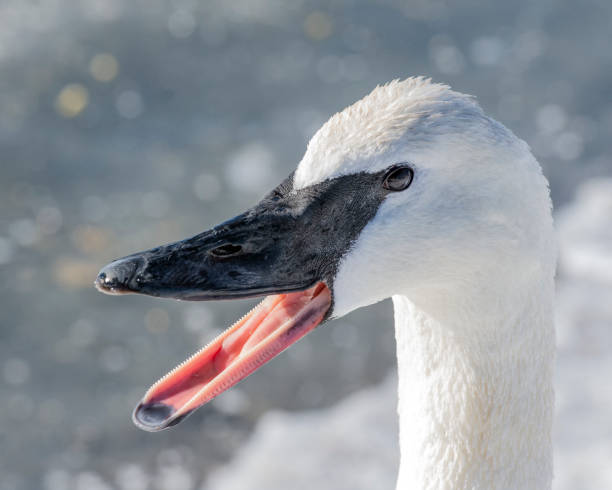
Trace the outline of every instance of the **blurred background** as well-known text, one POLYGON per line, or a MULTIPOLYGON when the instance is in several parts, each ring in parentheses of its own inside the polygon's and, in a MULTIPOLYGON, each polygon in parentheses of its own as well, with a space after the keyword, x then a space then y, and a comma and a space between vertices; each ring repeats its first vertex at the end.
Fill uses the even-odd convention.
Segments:
POLYGON ((0 0, 0 490, 227 489, 265 488, 238 478, 248 463, 243 448, 267 455, 256 443, 272 428, 291 456, 323 429, 337 444, 325 463, 304 472, 289 466, 279 488, 394 488, 396 458, 393 372, 395 361, 391 303, 384 302, 327 325, 172 430, 150 435, 133 427, 129 414, 151 383, 248 310, 251 302, 183 303, 134 296, 113 298, 97 293, 92 284, 99 268, 114 258, 197 233, 253 204, 297 165, 311 136, 328 117, 388 80, 422 74, 476 96, 487 112, 507 125, 530 144, 551 183, 560 237, 556 450, 556 489, 612 489, 612 247, 612 2, 603 0, 518 0, 506 2, 431 0, 330 1, 223 0, 79 0, 0 0), (349 443, 346 414, 355 414, 355 423, 390 436, 372 447, 371 440, 349 443), (309 438, 290 434, 299 426, 309 438), (353 472, 353 482, 342 471, 353 472))

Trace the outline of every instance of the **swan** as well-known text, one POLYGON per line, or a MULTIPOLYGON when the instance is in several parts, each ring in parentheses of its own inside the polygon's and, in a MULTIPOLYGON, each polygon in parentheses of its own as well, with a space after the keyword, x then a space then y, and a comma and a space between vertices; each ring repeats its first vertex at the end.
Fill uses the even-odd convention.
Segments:
POLYGON ((135 424, 146 431, 158 431, 177 424, 194 410, 233 385, 324 322, 389 297, 393 303, 397 348, 400 463, 396 489, 548 489, 552 480, 553 361, 555 352, 553 302, 556 255, 548 184, 527 144, 498 122, 485 115, 475 99, 418 76, 376 87, 370 94, 329 119, 313 137, 295 171, 252 209, 197 236, 118 259, 101 269, 95 286, 107 294, 135 293, 186 300, 208 300, 266 296, 261 303, 226 331, 152 386, 132 413, 135 424))

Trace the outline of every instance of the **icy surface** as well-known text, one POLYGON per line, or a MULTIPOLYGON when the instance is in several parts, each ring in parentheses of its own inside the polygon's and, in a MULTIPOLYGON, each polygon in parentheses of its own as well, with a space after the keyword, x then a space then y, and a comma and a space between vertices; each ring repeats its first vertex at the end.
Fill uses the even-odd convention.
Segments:
POLYGON ((557 414, 554 433, 556 478, 554 487, 560 490, 579 490, 612 488, 612 257, 612 178, 589 181, 578 189, 575 203, 561 210, 557 216, 560 246, 558 292, 556 305, 557 315, 558 358, 556 376, 556 406, 557 414))
POLYGON ((391 374, 381 385, 355 393, 329 409, 298 413, 270 412, 260 420, 249 442, 242 447, 232 462, 213 474, 204 488, 208 490, 292 489, 297 490, 323 489, 348 490, 394 488, 398 459, 396 400, 396 378, 391 374))
MULTIPOLYGON (((560 258, 557 305, 558 359, 555 384, 557 396, 554 438, 556 467, 554 485, 555 490, 594 490, 612 487, 612 384, 610 380, 612 368, 612 235, 610 224, 612 213, 612 180, 602 179, 585 183, 579 190, 576 202, 557 213, 560 242, 560 258)), ((298 489, 349 490, 394 489, 398 460, 395 375, 390 375, 381 385, 352 395, 331 408, 301 413, 268 413, 259 422, 248 443, 241 448, 233 461, 210 476, 205 490, 298 489)))

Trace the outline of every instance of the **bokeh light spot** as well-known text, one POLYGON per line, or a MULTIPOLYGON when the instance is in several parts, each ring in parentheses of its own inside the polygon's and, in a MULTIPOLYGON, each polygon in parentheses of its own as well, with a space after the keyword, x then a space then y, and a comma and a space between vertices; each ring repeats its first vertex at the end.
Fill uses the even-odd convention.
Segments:
POLYGON ((237 191, 247 193, 258 194, 266 190, 269 183, 273 178, 274 174, 275 160, 274 155, 269 147, 261 141, 253 141, 240 148, 229 156, 226 168, 226 176, 228 184, 237 191))
POLYGON ((106 200, 94 195, 90 195, 83 199, 81 210, 81 216, 88 221, 98 222, 103 220, 109 212, 109 207, 106 200))
POLYGON ((29 219, 21 219, 10 223, 8 229, 9 233, 16 243, 22 246, 30 246, 35 244, 39 238, 39 231, 34 221, 29 219))
POLYGON ((117 97, 115 105, 118 112, 121 116, 127 119, 133 119, 139 116, 143 112, 144 106, 141 95, 137 91, 131 90, 127 90, 120 93, 117 97))
POLYGON ((182 489, 187 490, 191 490, 194 486, 193 478, 186 468, 178 464, 174 465, 163 466, 158 469, 156 477, 157 487, 161 490, 182 489))
POLYGON ((215 320, 213 312, 209 306, 198 304, 196 305, 191 305, 185 310, 183 319, 185 328, 189 331, 195 333, 209 332, 215 320))
POLYGON ((5 264, 11 262, 13 255, 14 248, 11 242, 7 238, 0 237, 0 265, 5 264))
POLYGON ((45 206, 38 211, 36 218, 36 222, 41 233, 45 235, 52 235, 58 232, 62 225, 63 218, 61 212, 57 207, 45 206))
POLYGON ((89 70, 92 77, 99 82, 109 82, 113 80, 117 77, 119 70, 119 64, 116 58, 111 53, 99 53, 92 58, 89 65, 89 70))
POLYGON ((104 370, 110 373, 117 373, 124 370, 129 365, 129 354, 126 348, 119 345, 107 347, 101 354, 100 359, 101 366, 104 370))
POLYGON ((89 471, 85 471, 78 474, 74 479, 74 484, 73 488, 76 490, 112 490, 112 487, 107 484, 100 475, 94 472, 89 471))
POLYGON ((28 379, 30 375, 30 367, 26 361, 18 358, 12 358, 5 361, 3 371, 5 382, 13 386, 24 384, 28 379))
POLYGON ((170 323, 169 315, 165 309, 160 308, 152 308, 146 313, 145 318, 145 323, 147 328, 150 332, 155 334, 162 333, 168 330, 170 323))
POLYGON ((64 490, 71 487, 71 476, 66 470, 54 468, 46 472, 43 479, 43 485, 46 490, 64 490))
POLYGON ((78 226, 71 234, 71 239, 75 247, 82 253, 92 255, 106 251, 112 240, 111 232, 101 227, 91 226, 78 226))
POLYGON ((70 118, 77 116, 85 109, 89 101, 89 95, 87 90, 82 84, 67 84, 58 94, 55 101, 55 107, 57 112, 63 117, 70 118))
POLYGON ((584 144, 583 139, 579 134, 569 131, 560 133, 554 143, 554 148, 559 158, 568 161, 576 159, 582 154, 584 144))
POLYGON ((61 287, 78 288, 91 288, 99 268, 96 264, 87 261, 64 257, 66 258, 60 258, 54 263, 53 270, 54 281, 61 287))
POLYGON ((489 37, 485 36, 477 39, 471 44, 471 56, 474 62, 479 65, 487 65, 491 66, 499 63, 502 57, 504 47, 502 41, 497 37, 489 37))
POLYGON ((70 330, 70 340, 75 347, 83 348, 93 344, 97 336, 98 332, 94 324, 85 318, 81 318, 73 324, 70 330))
POLYGON ((190 11, 183 9, 178 9, 169 16, 168 23, 168 30, 175 38, 188 38, 194 31, 197 24, 194 16, 190 11))
POLYGON ((248 410, 250 408, 251 402, 247 394, 239 389, 235 388, 232 390, 227 391, 220 396, 214 399, 213 402, 214 407, 221 412, 228 415, 238 415, 245 414, 248 410))
POLYGON ((151 191, 143 194, 141 201, 142 209, 145 215, 154 218, 161 218, 166 215, 170 207, 170 200, 167 194, 161 191, 151 191))
POLYGON ((537 111, 536 118, 538 129, 545 134, 553 134, 564 129, 567 123, 567 114, 563 108, 556 104, 550 104, 542 107, 537 111))
POLYGON ((429 52, 430 60, 438 71, 446 75, 456 75, 462 73, 465 67, 465 60, 463 55, 459 48, 450 37, 440 34, 432 37, 429 43, 429 52))
POLYGON ((197 176, 193 183, 193 190, 198 199, 205 201, 213 201, 219 196, 221 189, 221 185, 218 178, 215 175, 207 173, 202 173, 197 176))
POLYGON ((307 16, 304 22, 304 31, 308 37, 314 40, 319 41, 323 40, 331 36, 333 29, 333 22, 329 15, 320 11, 314 11, 307 16))
POLYGON ((150 478, 146 471, 141 466, 132 463, 128 463, 119 467, 116 473, 116 480, 121 490, 146 490, 149 486, 150 478))

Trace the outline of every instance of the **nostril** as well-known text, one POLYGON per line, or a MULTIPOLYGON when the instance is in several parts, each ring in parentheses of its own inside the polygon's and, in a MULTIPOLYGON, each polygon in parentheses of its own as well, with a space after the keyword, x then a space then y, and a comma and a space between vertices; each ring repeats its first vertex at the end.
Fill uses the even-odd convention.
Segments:
POLYGON ((226 258, 238 255, 242 253, 242 246, 238 245, 230 244, 227 244, 220 246, 210 250, 209 253, 213 256, 219 258, 226 258))

